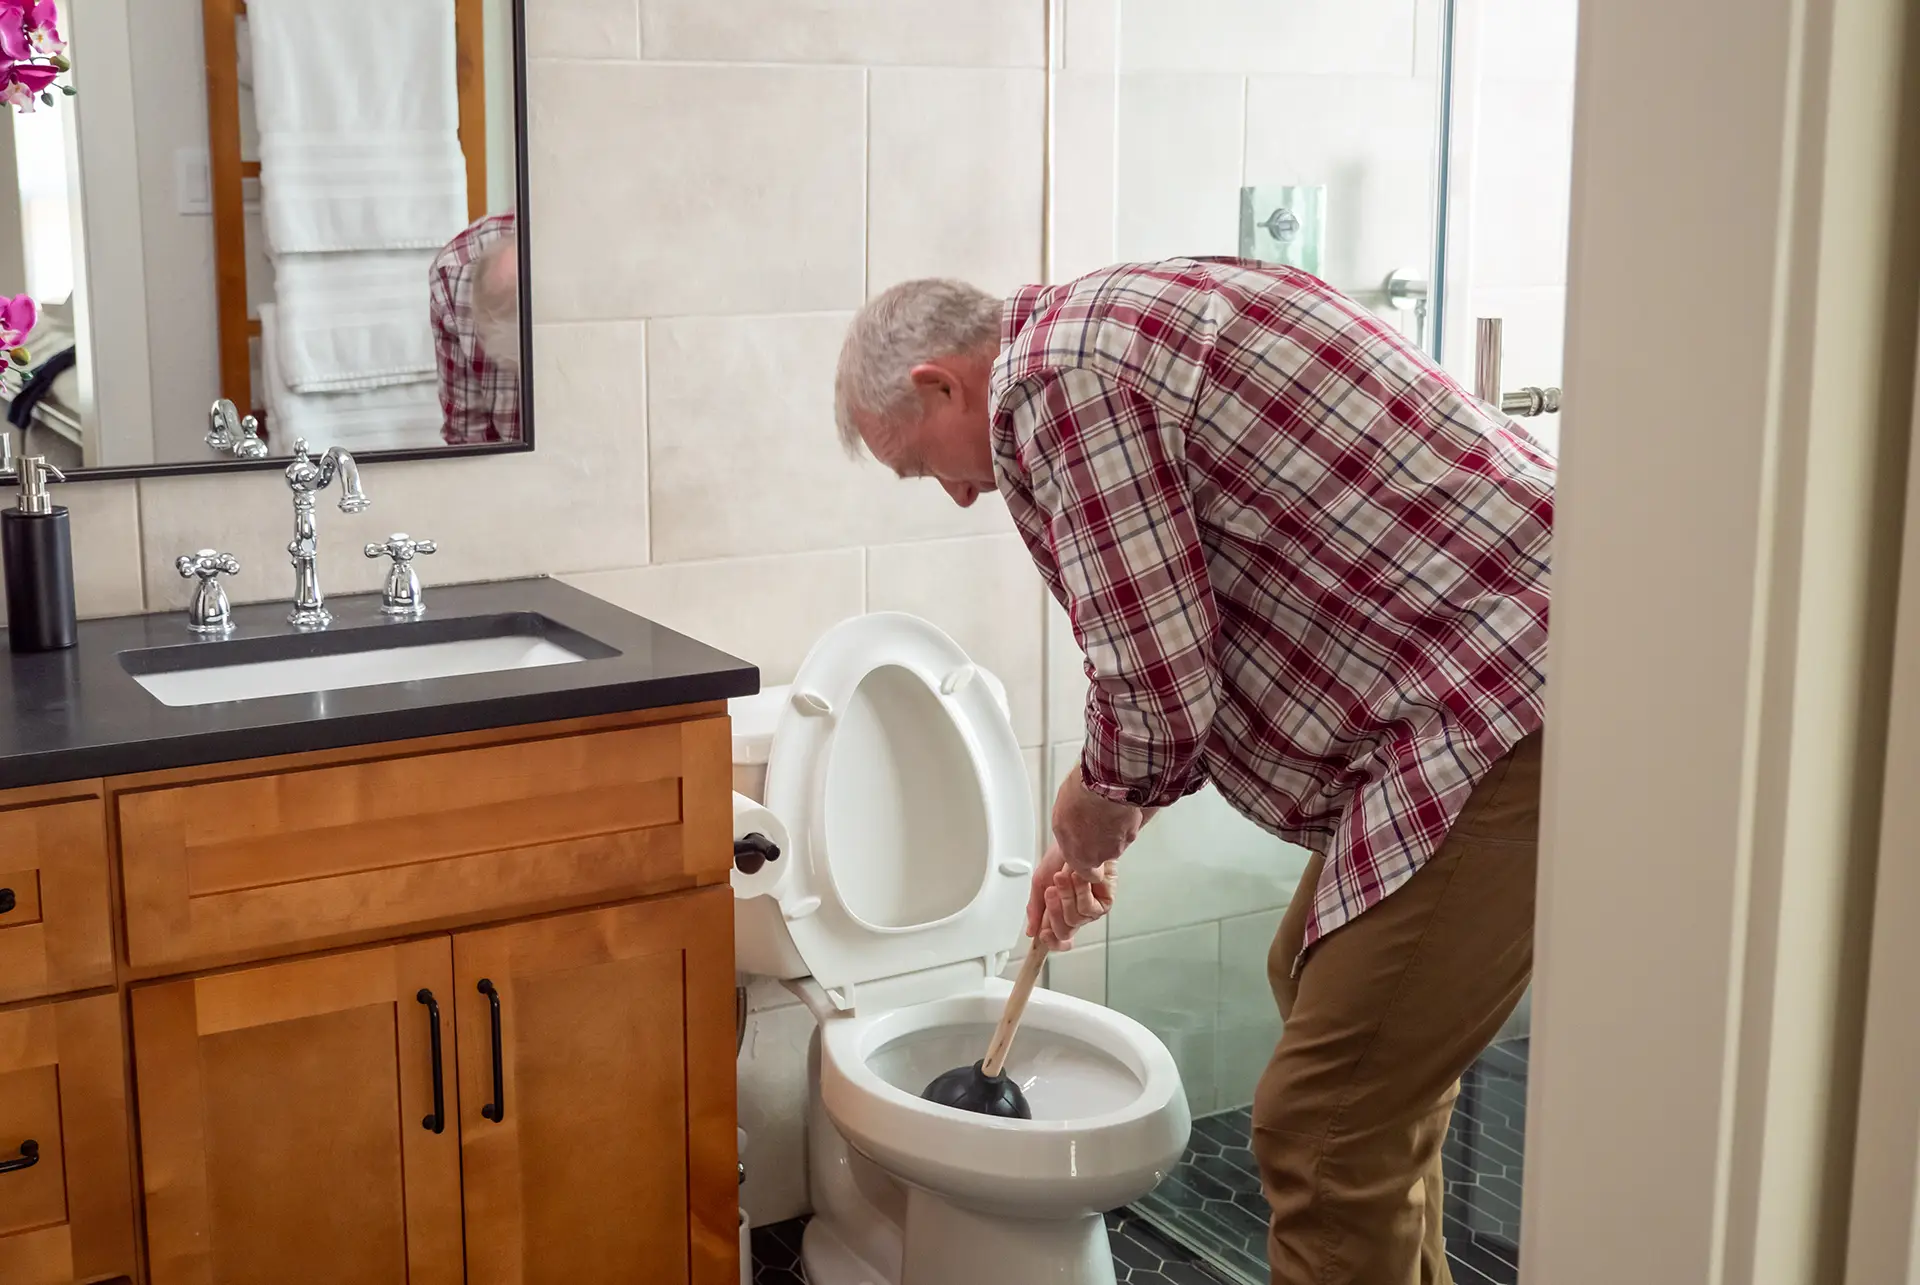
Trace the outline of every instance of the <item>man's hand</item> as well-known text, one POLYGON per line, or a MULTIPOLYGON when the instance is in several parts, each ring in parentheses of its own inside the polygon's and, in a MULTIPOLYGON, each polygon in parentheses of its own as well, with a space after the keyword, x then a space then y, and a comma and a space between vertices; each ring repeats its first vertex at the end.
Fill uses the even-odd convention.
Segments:
POLYGON ((1033 877, 1027 920, 1027 934, 1050 950, 1059 951, 1070 949, 1072 937, 1077 930, 1103 917, 1112 905, 1113 868, 1109 865, 1099 871, 1099 878, 1090 880, 1068 869, 1059 845, 1050 844, 1033 877))
POLYGON ((1058 789, 1052 815, 1053 844, 1061 851, 1066 868, 1090 880, 1108 863, 1117 859, 1135 838, 1151 814, 1135 806, 1111 801, 1087 790, 1079 770, 1068 773, 1058 789))

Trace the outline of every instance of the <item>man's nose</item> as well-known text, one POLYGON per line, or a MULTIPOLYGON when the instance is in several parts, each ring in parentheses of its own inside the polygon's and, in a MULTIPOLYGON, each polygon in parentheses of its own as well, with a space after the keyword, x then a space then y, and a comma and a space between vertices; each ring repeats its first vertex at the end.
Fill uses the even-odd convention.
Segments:
POLYGON ((980 495, 980 489, 972 483, 943 482, 941 484, 955 504, 963 508, 970 507, 980 495))

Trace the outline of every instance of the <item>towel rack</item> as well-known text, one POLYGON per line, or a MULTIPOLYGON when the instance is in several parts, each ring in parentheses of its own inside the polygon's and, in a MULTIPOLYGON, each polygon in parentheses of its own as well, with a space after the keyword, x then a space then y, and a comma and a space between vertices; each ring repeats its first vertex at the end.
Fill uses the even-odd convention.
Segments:
MULTIPOLYGON (((260 177, 260 162, 241 159, 237 20, 246 14, 246 0, 203 0, 203 27, 206 59, 211 197, 215 257, 220 395, 257 411, 263 407, 252 385, 250 344, 260 333, 259 320, 249 317, 243 179, 260 177)), ((487 209, 484 0, 450 0, 455 9, 458 134, 466 165, 469 219, 478 219, 487 209)))

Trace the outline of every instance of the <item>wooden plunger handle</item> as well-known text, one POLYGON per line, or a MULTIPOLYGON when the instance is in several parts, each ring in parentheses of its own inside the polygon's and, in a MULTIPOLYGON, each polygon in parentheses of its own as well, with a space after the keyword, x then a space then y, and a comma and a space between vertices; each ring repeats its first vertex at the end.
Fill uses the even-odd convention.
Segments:
POLYGON ((988 1076, 997 1076, 1002 1072, 1020 1021, 1047 958, 1048 948, 1037 940, 1032 942, 994 1033, 981 1069, 988 1076))

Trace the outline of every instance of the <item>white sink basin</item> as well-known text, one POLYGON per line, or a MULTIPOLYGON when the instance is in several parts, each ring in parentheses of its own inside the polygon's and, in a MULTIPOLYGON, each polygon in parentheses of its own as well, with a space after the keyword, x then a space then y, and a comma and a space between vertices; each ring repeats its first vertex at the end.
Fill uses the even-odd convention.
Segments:
POLYGON ((235 664, 220 664, 132 674, 134 680, 161 702, 169 706, 192 706, 533 668, 582 661, 585 657, 544 637, 512 634, 452 641, 235 664))

